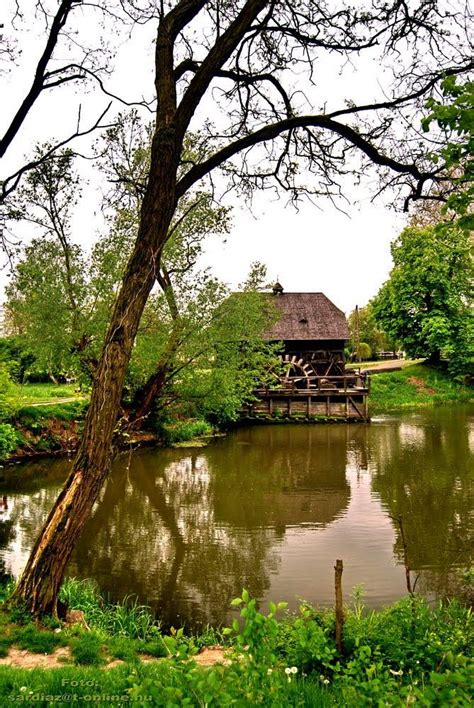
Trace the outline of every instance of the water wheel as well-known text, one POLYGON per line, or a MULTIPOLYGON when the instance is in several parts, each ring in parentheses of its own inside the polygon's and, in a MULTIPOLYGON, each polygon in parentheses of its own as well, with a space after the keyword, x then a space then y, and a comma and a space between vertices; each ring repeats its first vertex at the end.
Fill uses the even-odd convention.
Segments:
POLYGON ((284 354, 280 358, 282 365, 282 372, 280 375, 280 381, 284 386, 288 386, 290 382, 295 384, 299 388, 308 388, 309 386, 308 377, 314 375, 314 370, 310 363, 309 363, 297 355, 284 354))

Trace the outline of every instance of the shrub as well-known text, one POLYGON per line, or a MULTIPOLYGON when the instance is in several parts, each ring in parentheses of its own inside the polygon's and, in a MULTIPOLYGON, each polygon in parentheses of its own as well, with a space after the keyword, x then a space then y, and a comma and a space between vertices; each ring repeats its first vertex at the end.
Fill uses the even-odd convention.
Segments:
POLYGON ((147 654, 157 658, 167 657, 169 653, 162 638, 158 638, 152 641, 140 643, 138 650, 140 653, 147 654))
POLYGON ((12 637, 7 635, 4 635, 0 637, 0 657, 4 657, 8 655, 8 652, 10 647, 13 642, 13 638, 12 637))
POLYGON ((7 423, 0 423, 0 460, 6 459, 16 448, 20 441, 19 435, 13 426, 7 423))
POLYGON ((6 365, 2 362, 0 362, 0 421, 3 421, 9 418, 13 410, 12 401, 12 391, 13 387, 6 365))
POLYGON ((370 346, 366 343, 365 342, 361 342, 358 346, 357 355, 359 359, 363 361, 367 361, 371 359, 372 355, 372 351, 370 346))
POLYGON ((197 437, 211 435, 213 431, 212 426, 207 422, 203 420, 190 420, 188 421, 162 425, 159 431, 159 435, 163 439, 164 443, 169 445, 181 442, 185 442, 197 437))

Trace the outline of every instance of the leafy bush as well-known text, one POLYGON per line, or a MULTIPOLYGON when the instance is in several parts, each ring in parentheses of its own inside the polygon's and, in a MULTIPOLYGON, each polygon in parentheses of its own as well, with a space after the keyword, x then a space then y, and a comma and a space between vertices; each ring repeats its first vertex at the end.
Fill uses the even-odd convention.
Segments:
POLYGON ((7 369, 4 363, 0 363, 0 421, 4 421, 9 418, 13 410, 12 401, 12 394, 13 386, 7 369))
POLYGON ((24 342, 21 337, 5 337, 0 339, 0 362, 5 365, 10 377, 13 381, 22 382, 27 374, 28 370, 34 362, 35 358, 24 342))
POLYGON ((160 637, 152 641, 146 642, 141 642, 137 650, 141 653, 150 655, 157 658, 167 657, 169 653, 165 643, 161 637, 160 637))
POLYGON ((372 350, 370 346, 364 342, 360 342, 357 348, 356 355, 359 360, 365 361, 369 361, 372 356, 372 350))
POLYGON ((333 636, 334 632, 334 623, 330 614, 326 613, 316 613, 309 605, 301 604, 299 616, 279 625, 277 648, 278 653, 285 657, 286 664, 295 665, 305 672, 316 671, 320 674, 332 666, 336 654, 333 636))
POLYGON ((21 440, 19 435, 13 426, 7 423, 0 423, 0 460, 6 459, 16 448, 21 440))
POLYGON ((159 436, 163 439, 164 443, 169 445, 181 442, 185 442, 197 437, 212 435, 213 429, 209 423, 203 420, 190 420, 188 421, 169 424, 163 424, 159 431, 159 436))
POLYGON ((2 635, 4 636, 0 636, 0 657, 4 657, 8 655, 8 652, 13 642, 13 638, 9 635, 2 635))

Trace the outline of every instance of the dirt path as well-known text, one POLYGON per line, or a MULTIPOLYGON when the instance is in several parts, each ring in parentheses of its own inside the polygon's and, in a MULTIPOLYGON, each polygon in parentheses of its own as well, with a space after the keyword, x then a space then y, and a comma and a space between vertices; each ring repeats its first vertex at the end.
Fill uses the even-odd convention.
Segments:
POLYGON ((365 367, 363 363, 361 363, 361 371, 369 373, 373 372, 377 372, 379 373, 400 370, 403 368, 419 363, 424 360, 405 360, 400 359, 396 360, 387 360, 373 363, 365 367))
MULTIPOLYGON (((44 668, 42 669, 63 668, 66 666, 71 666, 72 657, 69 647, 60 647, 50 654, 38 654, 25 650, 21 650, 15 647, 11 647, 8 652, 7 656, 0 658, 0 666, 3 665, 26 669, 44 668)), ((229 665, 229 660, 225 655, 225 648, 218 646, 204 647, 193 659, 199 666, 209 667, 218 664, 229 665)), ((141 662, 146 664, 159 662, 164 659, 151 656, 143 655, 139 657, 141 662)), ((105 669, 110 669, 123 664, 123 660, 110 660, 102 667, 105 669)))
POLYGON ((68 403, 77 401, 80 402, 87 399, 75 397, 66 397, 64 398, 57 398, 53 400, 39 401, 33 403, 29 403, 23 404, 26 406, 35 407, 50 406, 58 404, 68 403))

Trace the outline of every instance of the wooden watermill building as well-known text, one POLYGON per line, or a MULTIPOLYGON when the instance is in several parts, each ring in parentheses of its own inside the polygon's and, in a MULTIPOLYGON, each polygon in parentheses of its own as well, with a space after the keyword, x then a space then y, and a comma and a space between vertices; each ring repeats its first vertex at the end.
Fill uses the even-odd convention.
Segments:
POLYGON ((344 313, 321 292, 285 292, 280 284, 275 283, 272 298, 278 314, 277 322, 264 334, 265 341, 282 342, 281 368, 275 375, 275 384, 258 388, 255 392, 256 400, 246 408, 245 415, 254 418, 273 418, 282 417, 316 419, 321 418, 342 418, 348 420, 368 420, 368 407, 369 381, 368 376, 345 366, 344 348, 349 338, 349 328, 344 313))

